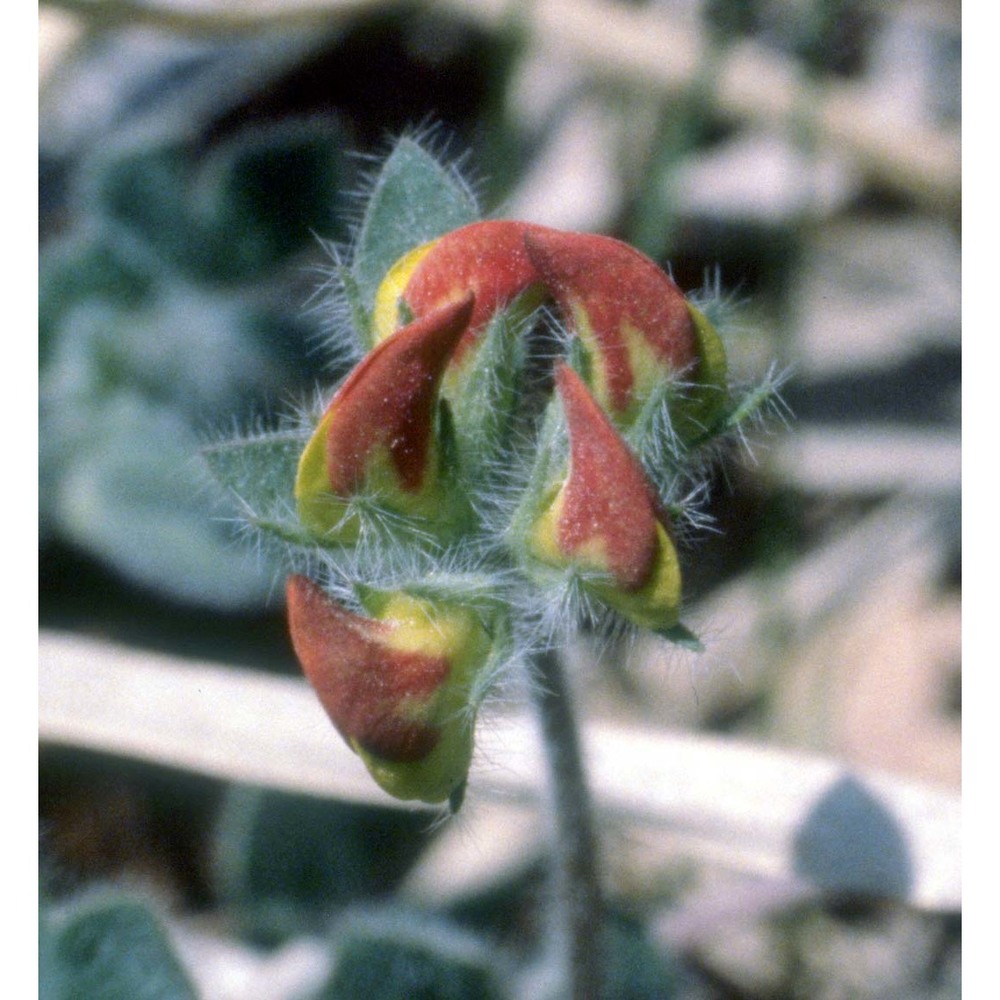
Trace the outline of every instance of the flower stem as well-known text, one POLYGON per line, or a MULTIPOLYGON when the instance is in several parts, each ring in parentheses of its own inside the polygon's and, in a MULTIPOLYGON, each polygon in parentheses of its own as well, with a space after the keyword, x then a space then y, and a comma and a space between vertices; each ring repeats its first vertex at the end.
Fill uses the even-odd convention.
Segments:
POLYGON ((596 835, 589 792, 585 778, 578 731, 569 688, 560 659, 554 652, 542 652, 535 661, 535 682, 532 687, 540 722, 547 761, 551 801, 553 806, 554 846, 553 855, 557 929, 557 939, 563 952, 565 996, 574 1000, 598 1000, 602 995, 602 905, 598 872, 596 835))

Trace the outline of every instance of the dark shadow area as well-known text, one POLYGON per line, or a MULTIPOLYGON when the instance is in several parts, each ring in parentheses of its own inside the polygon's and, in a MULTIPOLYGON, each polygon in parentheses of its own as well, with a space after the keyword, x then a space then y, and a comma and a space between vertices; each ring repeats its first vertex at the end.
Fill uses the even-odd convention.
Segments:
POLYGON ((853 371, 810 383, 795 379, 791 379, 783 391, 784 399, 799 420, 829 423, 862 421, 948 428, 958 425, 958 402, 961 385, 962 361, 960 352, 953 348, 933 347, 909 356, 894 366, 880 366, 869 371, 853 371))

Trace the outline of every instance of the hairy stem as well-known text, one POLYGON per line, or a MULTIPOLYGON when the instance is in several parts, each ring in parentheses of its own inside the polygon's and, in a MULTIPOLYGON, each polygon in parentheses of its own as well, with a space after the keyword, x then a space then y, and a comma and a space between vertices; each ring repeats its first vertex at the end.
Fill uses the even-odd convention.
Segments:
POLYGON ((554 652, 545 652, 536 659, 534 697, 540 720, 547 762, 553 813, 554 850, 553 854, 557 928, 558 939, 562 947, 564 966, 565 995, 572 1000, 598 1000, 602 995, 602 906, 598 873, 596 836, 589 792, 585 778, 577 726, 570 694, 561 662, 554 652))

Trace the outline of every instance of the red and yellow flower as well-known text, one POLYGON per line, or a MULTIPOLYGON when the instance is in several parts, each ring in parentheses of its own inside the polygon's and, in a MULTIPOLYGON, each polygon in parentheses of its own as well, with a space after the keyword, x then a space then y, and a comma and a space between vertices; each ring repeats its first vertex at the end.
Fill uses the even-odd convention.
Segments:
POLYGON ((431 803, 444 801, 463 784, 472 758, 474 710, 470 705, 472 682, 489 657, 491 640, 475 612, 457 605, 424 600, 404 593, 370 594, 365 601, 370 618, 347 611, 309 577, 289 576, 286 587, 291 642, 305 674, 334 725, 383 789, 399 799, 416 799, 431 803))
POLYGON ((556 382, 569 433, 569 467, 565 479, 548 490, 531 530, 527 545, 533 557, 551 566, 579 570, 585 587, 600 600, 637 625, 665 630, 677 623, 681 592, 681 575, 669 521, 642 466, 578 375, 563 363, 556 371, 556 382))
POLYGON ((527 312, 547 297, 555 301, 568 328, 581 340, 591 360, 590 389, 620 427, 632 424, 646 401, 666 378, 675 381, 677 390, 671 410, 681 434, 690 436, 707 426, 726 402, 726 351, 712 325, 686 298, 669 276, 648 257, 619 240, 600 235, 566 232, 526 222, 497 220, 470 224, 412 250, 392 267, 377 292, 374 314, 375 340, 380 341, 397 330, 404 317, 421 316, 472 291, 477 301, 468 327, 452 358, 452 379, 492 318, 516 302, 527 312))
POLYGON ((455 363, 460 364, 466 351, 473 345, 491 319, 526 293, 532 306, 542 300, 538 274, 525 246, 525 233, 543 231, 544 227, 518 221, 490 220, 470 224, 420 246, 402 257, 389 271, 376 294, 373 322, 376 343, 397 329, 405 315, 420 316, 473 292, 475 305, 466 334, 455 355, 455 363))
POLYGON ((717 334, 702 314, 693 308, 671 278, 653 261, 629 245, 607 236, 543 230, 525 232, 525 242, 530 258, 569 327, 583 342, 591 359, 590 388, 600 403, 620 426, 632 424, 644 402, 665 378, 689 383, 688 400, 680 390, 675 411, 687 419, 707 420, 725 400, 726 370, 725 353, 717 334))
POLYGON ((349 501, 362 492, 375 495, 385 507, 409 515, 435 519, 448 504, 442 490, 436 434, 436 412, 441 379, 455 347, 466 330, 474 307, 474 297, 468 292, 458 300, 434 310, 408 324, 378 345, 358 364, 334 396, 300 459, 294 491, 300 520, 313 531, 331 540, 352 541, 359 528, 347 515, 349 501))
MULTIPOLYGON (((496 316, 524 315, 548 297, 582 346, 581 375, 564 362, 557 366, 554 379, 568 434, 568 457, 554 481, 546 482, 551 452, 541 449, 533 483, 506 540, 515 539, 507 554, 524 582, 577 581, 587 596, 638 626, 667 632, 678 625, 682 579, 669 518, 640 460, 622 435, 641 441, 664 400, 677 435, 690 440, 717 421, 726 397, 726 357, 715 329, 653 261, 620 241, 508 220, 470 224, 412 250, 394 264, 376 292, 372 321, 374 347, 337 390, 298 462, 295 495, 300 521, 324 542, 351 545, 363 534, 362 501, 417 520, 445 546, 463 540, 466 527, 479 533, 469 551, 499 552, 496 531, 478 522, 475 475, 503 470, 502 435, 489 429, 514 418, 521 353, 500 350, 520 324, 489 327, 496 316)), ((453 796, 464 782, 472 756, 474 722, 483 672, 511 623, 499 611, 488 623, 458 592, 441 601, 359 585, 364 614, 348 611, 308 577, 293 575, 287 584, 289 622, 294 650, 331 721, 383 789, 398 798, 440 802, 453 796)))

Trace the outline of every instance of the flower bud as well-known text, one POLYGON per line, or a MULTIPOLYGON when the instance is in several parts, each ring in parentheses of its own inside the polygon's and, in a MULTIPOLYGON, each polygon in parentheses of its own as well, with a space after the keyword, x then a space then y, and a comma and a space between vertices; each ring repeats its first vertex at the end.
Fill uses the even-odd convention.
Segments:
POLYGON ((420 517, 439 517, 443 503, 439 481, 435 426, 441 376, 473 313, 473 296, 467 293, 459 300, 419 318, 374 348, 353 370, 334 397, 304 451, 298 467, 295 492, 300 520, 316 533, 348 542, 358 526, 345 521, 345 502, 363 490, 376 494, 381 502, 397 512, 420 517))
POLYGON ((703 421, 709 417, 708 409, 723 404, 726 379, 725 352, 714 330, 700 313, 693 312, 682 292, 662 269, 635 248, 607 236, 534 229, 525 232, 524 238, 529 257, 563 314, 563 319, 584 343, 593 365, 589 382, 598 401, 622 425, 630 425, 653 390, 666 377, 676 376, 693 387, 678 396, 676 411, 682 419, 703 421))
POLYGON ((395 798, 433 803, 447 800, 465 781, 472 755, 475 706, 470 704, 472 680, 487 660, 492 641, 474 612, 456 605, 431 602, 402 593, 370 595, 365 603, 371 619, 344 609, 307 576, 290 575, 286 587, 290 631, 294 650, 326 713, 349 746, 360 756, 377 783, 395 798))
POLYGON ((570 447, 569 468, 565 481, 549 490, 530 535, 529 549, 537 559, 552 566, 579 569, 585 587, 603 602, 639 626, 663 629, 677 624, 681 587, 680 569, 670 534, 669 522, 640 463, 578 375, 563 362, 556 369, 556 383, 568 426, 570 447))

